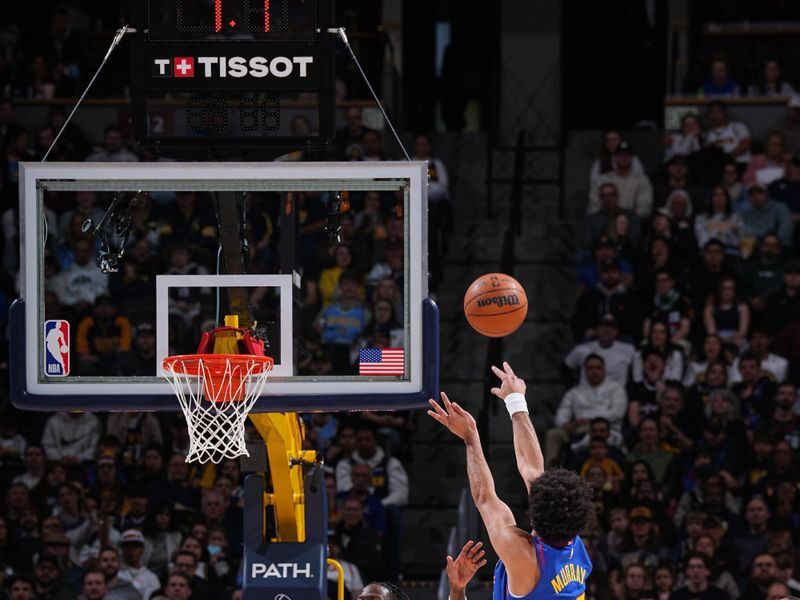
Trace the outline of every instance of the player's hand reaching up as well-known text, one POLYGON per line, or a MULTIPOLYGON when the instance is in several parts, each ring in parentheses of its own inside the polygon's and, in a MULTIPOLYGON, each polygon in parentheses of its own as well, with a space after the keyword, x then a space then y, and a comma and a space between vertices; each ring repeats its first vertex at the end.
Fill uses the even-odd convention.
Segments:
POLYGON ((490 390, 492 394, 503 400, 511 393, 520 393, 524 395, 526 392, 526 385, 524 381, 515 375, 508 362, 503 362, 503 369, 493 366, 491 368, 494 374, 499 378, 501 383, 500 387, 494 387, 490 390))
POLYGON ((426 411, 430 416, 450 430, 450 431, 463 440, 468 441, 474 436, 478 437, 477 426, 473 417, 456 403, 450 401, 445 393, 441 392, 443 407, 434 400, 430 398, 429 403, 433 409, 426 411))
POLYGON ((484 558, 485 552, 482 548, 482 542, 478 542, 468 541, 464 546, 455 560, 450 556, 447 556, 446 570, 451 591, 450 600, 456 600, 457 596, 463 598, 463 593, 466 586, 480 568, 487 564, 487 560, 484 558))

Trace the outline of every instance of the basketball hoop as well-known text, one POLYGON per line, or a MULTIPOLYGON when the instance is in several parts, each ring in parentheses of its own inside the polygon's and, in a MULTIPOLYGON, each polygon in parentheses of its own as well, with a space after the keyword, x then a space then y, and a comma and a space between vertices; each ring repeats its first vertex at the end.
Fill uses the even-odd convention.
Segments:
POLYGON ((212 462, 218 463, 225 458, 235 458, 242 455, 249 456, 245 442, 244 427, 245 421, 255 402, 262 392, 273 363, 272 357, 245 354, 196 354, 165 357, 161 366, 178 398, 187 423, 190 445, 186 461, 212 462))

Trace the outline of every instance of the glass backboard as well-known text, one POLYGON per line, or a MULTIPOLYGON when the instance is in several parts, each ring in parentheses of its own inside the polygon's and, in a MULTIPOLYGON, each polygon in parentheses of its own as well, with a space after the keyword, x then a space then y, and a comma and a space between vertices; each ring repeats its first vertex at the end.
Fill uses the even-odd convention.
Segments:
POLYGON ((265 393, 254 410, 321 410, 407 408, 422 405, 438 389, 438 310, 427 297, 426 163, 308 163, 278 162, 274 163, 233 163, 25 164, 21 166, 20 219, 20 300, 11 310, 13 402, 22 409, 176 410, 177 402, 159 367, 167 355, 194 353, 202 333, 222 324, 225 314, 241 314, 276 362, 265 393))

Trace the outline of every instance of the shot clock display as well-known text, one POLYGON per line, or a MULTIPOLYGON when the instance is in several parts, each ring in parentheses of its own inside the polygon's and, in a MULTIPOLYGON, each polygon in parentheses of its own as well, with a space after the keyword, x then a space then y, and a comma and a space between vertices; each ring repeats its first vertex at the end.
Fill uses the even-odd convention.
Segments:
POLYGON ((292 0, 148 0, 147 28, 152 39, 175 39, 176 34, 183 39, 218 39, 230 36, 239 37, 270 37, 313 40, 318 34, 318 5, 316 1, 292 0))
POLYGON ((244 149, 273 146, 287 148, 323 144, 332 137, 334 124, 333 38, 326 30, 333 25, 332 0, 132 0, 131 9, 139 33, 131 47, 133 116, 135 136, 144 147, 234 147, 244 149))

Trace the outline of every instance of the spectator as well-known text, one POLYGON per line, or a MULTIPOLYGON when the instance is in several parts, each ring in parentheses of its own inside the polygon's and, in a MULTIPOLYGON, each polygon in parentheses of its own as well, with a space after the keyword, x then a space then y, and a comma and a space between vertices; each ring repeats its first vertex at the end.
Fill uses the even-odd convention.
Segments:
MULTIPOLYGON (((676 288, 676 282, 673 274, 669 269, 659 268, 654 271, 654 293, 643 323, 643 337, 648 340, 653 326, 657 321, 667 326, 667 332, 668 340, 664 340, 665 344, 680 345, 687 345, 693 316, 691 301, 676 288)), ((674 379, 671 375, 668 379, 674 379)))
POLYGON ((777 202, 785 205, 788 209, 795 224, 800 218, 800 153, 794 155, 787 161, 784 175, 780 178, 776 179, 769 184, 768 189, 768 196, 777 202))
POLYGON ((704 82, 699 95, 710 98, 729 97, 737 97, 741 95, 741 91, 739 85, 729 73, 729 64, 727 58, 721 55, 718 55, 712 58, 710 65, 709 78, 704 82))
POLYGON ((632 240, 638 240, 640 234, 641 226, 638 216, 634 211, 619 206, 619 196, 615 183, 605 183, 598 188, 599 205, 598 210, 588 215, 584 221, 584 244, 588 246, 603 233, 608 233, 611 222, 621 214, 628 218, 628 228, 627 235, 632 240))
POLYGON ((9 600, 33 600, 36 598, 35 591, 35 584, 27 575, 12 575, 5 584, 9 600))
MULTIPOLYGON (((616 168, 616 153, 622 140, 619 131, 613 130, 609 130, 603 133, 603 144, 600 150, 600 156, 594 161, 590 170, 589 183, 589 189, 591 190, 596 188, 601 175, 614 171, 616 168)), ((644 167, 638 156, 633 156, 631 167, 634 172, 642 174, 646 173, 644 167)))
POLYGON ((104 600, 142 600, 142 594, 135 588, 131 582, 118 577, 120 566, 119 555, 116 549, 107 546, 100 551, 98 559, 98 567, 104 575, 106 580, 107 590, 105 594, 104 600))
POLYGON ((658 528, 653 519, 654 515, 652 509, 644 505, 634 505, 629 512, 630 525, 622 544, 620 562, 624 565, 639 565, 643 568, 653 569, 662 559, 666 558, 666 550, 662 544, 658 528))
POLYGON ((322 307, 326 309, 331 302, 339 299, 337 296, 339 279, 342 273, 352 268, 353 262, 353 258, 351 250, 347 245, 340 244, 335 247, 333 255, 334 263, 331 267, 324 269, 321 274, 319 284, 319 290, 322 300, 322 307))
POLYGON ((338 544, 342 549, 342 556, 347 560, 355 564, 367 580, 374 580, 380 578, 381 570, 382 551, 380 541, 377 533, 366 525, 363 518, 363 511, 361 503, 357 498, 351 497, 345 501, 342 512, 343 517, 335 531, 335 538, 338 544))
POLYGON ((100 423, 96 416, 89 412, 58 412, 47 419, 42 437, 42 446, 48 460, 61 462, 69 466, 78 466, 94 459, 100 432, 100 423))
POLYGON ((738 352, 745 344, 750 325, 751 317, 748 305, 739 299, 735 279, 726 277, 719 280, 715 294, 707 299, 703 314, 703 320, 706 333, 710 335, 717 335, 723 343, 728 345, 738 352))
POLYGON ((792 590, 784 583, 777 581, 768 586, 766 594, 765 600, 784 600, 793 594, 797 594, 797 590, 792 590))
POLYGON ((192 552, 181 550, 176 553, 173 559, 173 568, 172 573, 181 573, 189 580, 192 597, 198 600, 210 598, 210 591, 209 586, 204 579, 196 575, 198 565, 196 556, 192 552))
MULTIPOLYGON (((756 355, 760 362, 760 368, 763 374, 773 381, 779 383, 786 381, 788 371, 788 361, 783 357, 773 353, 769 352, 769 345, 770 339, 768 333, 764 330, 760 328, 753 328, 750 333, 749 340, 749 351, 756 355)), ((739 371, 739 357, 737 357, 732 366, 732 373, 730 379, 730 383, 737 383, 742 380, 739 371)))
POLYGON ((638 262, 639 255, 638 244, 638 232, 632 232, 630 227, 631 221, 628 215, 620 212, 612 218, 607 227, 606 234, 614 244, 617 256, 622 260, 632 264, 638 262))
POLYGON ((72 589, 65 583, 61 579, 62 576, 61 569, 58 559, 52 555, 42 554, 37 560, 34 572, 36 598, 46 600, 75 600, 76 596, 72 589))
POLYGON ((116 370, 116 360, 119 355, 130 351, 131 343, 131 323, 126 317, 117 314, 117 309, 109 295, 102 294, 96 297, 91 315, 85 317, 79 322, 76 340, 77 361, 80 375, 112 375, 116 370))
POLYGON ((785 135, 779 131, 772 131, 767 135, 764 152, 753 156, 742 178, 742 183, 750 188, 755 182, 767 186, 777 180, 781 179, 785 176, 787 163, 785 149, 785 135))
POLYGON ((785 96, 790 96, 794 94, 794 89, 790 82, 783 79, 782 70, 778 61, 773 58, 769 58, 765 62, 761 73, 757 81, 748 86, 748 96, 776 97, 785 96))
POLYGON ((43 477, 45 464, 44 459, 44 451, 41 445, 35 444, 29 444, 25 449, 23 455, 23 463, 25 467, 25 471, 13 479, 11 483, 21 483, 27 487, 30 492, 37 488, 43 477))
POLYGON ((159 580, 153 572, 143 565, 142 561, 145 540, 141 531, 131 529, 123 532, 120 544, 122 550, 123 562, 122 567, 118 573, 119 579, 130 582, 141 595, 143 600, 148 600, 153 593, 161 587, 159 580))
POLYGON ((163 446, 163 438, 157 418, 151 413, 112 413, 108 419, 106 427, 106 434, 114 437, 120 443, 120 454, 122 463, 126 470, 141 468, 141 462, 146 448, 153 445, 163 446))
MULTIPOLYGON (((688 388, 697 383, 701 383, 704 378, 706 370, 711 362, 727 360, 723 350, 722 342, 718 336, 714 335, 706 335, 700 352, 695 360, 691 361, 688 365, 685 372, 683 380, 683 385, 688 388)), ((730 379, 730 373, 727 378, 730 379)))
POLYGON ((793 222, 788 209, 785 205, 770 199, 765 185, 755 182, 748 190, 750 201, 750 208, 741 214, 742 220, 748 233, 756 237, 760 237, 768 233, 776 232, 780 238, 782 247, 789 247, 792 243, 793 222))
POLYGON ((733 158, 727 157, 721 168, 722 174, 721 179, 721 183, 725 188, 731 201, 731 205, 734 213, 741 215, 745 210, 749 209, 750 205, 747 187, 741 182, 740 173, 737 163, 733 158))
POLYGON ((729 600, 728 594, 716 587, 710 584, 711 571, 708 559, 706 555, 698 553, 692 553, 687 558, 685 565, 686 584, 682 587, 673 592, 670 596, 670 600, 688 600, 692 599, 715 600, 729 600))
POLYGON ((368 527, 374 530, 380 535, 386 534, 386 526, 385 510, 381 501, 374 492, 372 468, 366 463, 356 463, 351 468, 351 474, 352 488, 346 492, 341 492, 336 496, 342 504, 348 497, 356 497, 361 503, 365 522, 368 527))
POLYGON ((599 198, 599 187, 606 183, 612 183, 616 186, 619 196, 619 206, 632 210, 640 217, 647 218, 653 209, 653 190, 650 181, 646 175, 635 172, 633 168, 634 155, 631 146, 626 142, 621 142, 614 155, 616 164, 614 171, 603 175, 598 180, 598 186, 591 189, 589 207, 587 214, 591 214, 597 211, 600 205, 599 198))
POLYGON ((616 320, 613 315, 607 314, 602 317, 596 328, 596 339, 576 345, 564 359, 565 365, 572 370, 580 369, 580 384, 586 384, 586 375, 583 368, 586 357, 592 354, 598 355, 605 361, 608 378, 624 387, 627 383, 629 370, 635 353, 635 348, 630 344, 617 339, 619 328, 616 320))
POLYGON ((616 260, 619 266, 622 282, 629 287, 633 282, 633 269, 630 263, 616 256, 617 248, 616 241, 606 234, 602 234, 593 244, 591 259, 579 255, 578 262, 578 284, 577 295, 581 296, 586 290, 597 286, 600 279, 600 269, 603 264, 616 260))
POLYGON ((156 271, 151 244, 147 239, 143 238, 135 241, 125 254, 126 259, 121 266, 120 271, 111 274, 109 282, 110 290, 115 303, 123 314, 134 320, 146 321, 152 318, 152 308, 155 304, 155 281, 156 271))
MULTIPOLYGON (((648 355, 657 354, 660 358, 661 369, 657 376, 659 381, 681 381, 683 374, 683 355, 679 348, 670 341, 667 325, 661 321, 656 321, 651 324, 646 345, 636 353, 632 365, 632 379, 636 384, 647 380, 646 375, 648 371, 645 365, 648 355)), ((655 364, 651 363, 649 374, 654 377, 656 371, 655 364)), ((651 378, 651 382, 655 384, 655 379, 651 378)))
POLYGON ((703 133, 701 124, 697 114, 693 113, 686 113, 681 119, 681 126, 678 132, 668 134, 666 138, 665 160, 668 164, 675 156, 689 156, 701 150, 703 146, 703 133))
POLYGON ((334 141, 339 153, 340 157, 345 160, 360 160, 364 153, 364 151, 361 141, 365 133, 371 130, 363 125, 362 110, 360 107, 351 106, 346 110, 345 117, 346 126, 336 131, 334 141))
POLYGON ((783 440, 788 443, 794 452, 800 451, 800 416, 794 412, 794 406, 796 399, 796 385, 786 382, 779 385, 775 397, 775 407, 769 418, 760 423, 756 433, 762 433, 771 440, 783 440))
POLYGON ((623 419, 627 410, 627 396, 622 386, 606 377, 605 362, 601 356, 590 354, 583 362, 586 382, 570 389, 562 399, 555 416, 555 427, 546 432, 545 454, 547 465, 556 465, 563 447, 575 437, 581 437, 589 429, 589 422, 592 418, 602 416, 609 420, 612 430, 621 431, 623 419))
POLYGON ((786 111, 782 119, 775 125, 775 129, 780 131, 786 136, 786 149, 789 154, 793 156, 800 151, 800 95, 793 94, 788 100, 786 111))
POLYGON ((750 428, 754 428, 758 423, 768 419, 772 412, 774 405, 774 398, 777 387, 774 382, 762 373, 759 356, 749 350, 741 356, 738 363, 738 368, 741 380, 731 386, 731 391, 738 397, 742 417, 750 428))
POLYGON ((336 471, 337 491, 342 492, 348 492, 353 489, 352 470, 356 464, 367 464, 372 470, 372 482, 373 492, 381 501, 384 507, 400 507, 406 504, 408 500, 408 476, 403 466, 397 458, 387 456, 383 449, 377 445, 377 438, 373 428, 366 424, 360 424, 356 432, 356 449, 349 460, 342 460, 337 464, 336 471))
POLYGON ((674 382, 667 384, 659 399, 659 422, 661 434, 661 447, 666 450, 677 454, 690 452, 694 445, 693 440, 695 436, 696 426, 689 420, 685 405, 682 386, 674 382))
POLYGON ((129 351, 120 355, 117 361, 117 374, 123 376, 136 376, 140 377, 157 375, 155 330, 151 322, 142 322, 136 326, 133 338, 133 348, 129 351))
POLYGON ((764 321, 768 332, 773 336, 782 329, 786 329, 796 321, 800 319, 800 260, 792 259, 787 262, 784 268, 782 288, 767 297, 764 321))
POLYGON ((657 488, 663 492, 668 498, 672 492, 674 484, 674 454, 659 447, 660 437, 659 423, 655 418, 645 417, 638 423, 637 432, 637 442, 632 450, 626 457, 626 461, 630 464, 640 460, 645 461, 648 465, 653 475, 653 482, 657 488))
POLYGON ((746 600, 759 600, 764 599, 767 595, 769 587, 776 582, 776 562, 773 556, 768 553, 764 552, 755 555, 750 566, 749 576, 749 583, 744 592, 743 598, 746 600))
POLYGON ((740 256, 741 248, 741 238, 744 226, 740 216, 733 212, 731 201, 727 188, 721 184, 713 188, 710 192, 707 211, 697 215, 694 225, 694 231, 697 242, 698 248, 702 248, 710 239, 717 239, 724 245, 726 254, 736 257, 740 256))
POLYGON ((192 591, 189 579, 182 573, 173 573, 169 575, 164 591, 164 594, 168 600, 189 600, 192 596, 192 591))
MULTIPOLYGON (((342 558, 342 549, 334 537, 329 537, 328 541, 329 553, 329 557, 338 561, 342 568, 344 574, 345 588, 353 600, 357 600, 364 586, 363 580, 360 572, 357 566, 353 563, 342 558)), ((338 570, 329 564, 327 570, 327 577, 329 585, 338 581, 338 570)))
POLYGON ((573 321, 573 332, 577 340, 589 340, 597 336, 596 329, 597 323, 607 315, 611 315, 618 322, 620 332, 625 339, 632 340, 636 334, 636 300, 633 294, 622 281, 621 265, 617 260, 611 259, 599 265, 599 281, 596 287, 588 289, 579 297, 573 321))
MULTIPOLYGON (((745 528, 734 539, 738 553, 740 566, 743 572, 749 572, 756 558, 767 551, 767 525, 770 514, 769 509, 765 501, 759 497, 754 497, 747 502, 744 513, 745 528)), ((774 558, 771 565, 774 572, 774 558)))
POLYGON ((93 250, 89 241, 85 239, 77 239, 74 243, 74 264, 48 281, 47 290, 56 293, 61 304, 73 309, 79 314, 87 310, 95 301, 98 296, 108 295, 108 275, 103 273, 92 260, 93 256, 93 250))
POLYGON ((368 314, 361 297, 358 278, 354 273, 349 271, 341 274, 338 284, 339 292, 339 300, 324 308, 318 317, 317 324, 323 347, 332 359, 335 372, 343 374, 352 370, 350 359, 350 351, 353 344, 368 322, 368 314))
POLYGON ((763 311, 769 297, 781 289, 784 278, 784 267, 785 263, 781 255, 781 245, 779 236, 774 233, 768 233, 760 238, 757 252, 745 263, 742 276, 745 287, 745 295, 755 311, 763 311))
POLYGON ((100 570, 89 569, 84 572, 82 582, 82 598, 86 600, 107 600, 108 586, 105 574, 100 570))
POLYGON ((707 298, 716 291, 719 281, 726 277, 731 277, 735 275, 732 269, 726 264, 724 246, 720 241, 712 238, 703 247, 701 261, 693 267, 690 280, 690 286, 692 302, 695 309, 695 314, 702 315, 707 298))
POLYGON ((202 274, 208 272, 208 266, 214 263, 218 247, 217 220, 205 202, 198 201, 198 192, 176 192, 174 201, 164 206, 159 233, 159 246, 169 249, 170 271, 174 274, 202 274), (175 256, 178 247, 183 247, 188 254, 175 256))
MULTIPOLYGON (((699 553, 707 556, 710 562, 712 577, 711 584, 727 593, 732 600, 737 600, 740 596, 740 590, 735 578, 731 572, 727 570, 726 565, 717 555, 717 544, 713 537, 707 534, 702 533, 696 539, 694 545, 694 550, 699 553)), ((687 516, 687 525, 690 519, 687 516)), ((697 514, 702 516, 702 512, 697 514)), ((705 518, 701 521, 705 522, 705 518)))
POLYGON ((736 121, 729 121, 726 105, 720 101, 713 101, 708 105, 707 116, 710 128, 705 137, 706 147, 717 147, 734 159, 739 168, 744 169, 751 159, 750 149, 751 145, 750 131, 744 123, 736 121))
POLYGON ((690 178, 688 159, 683 155, 676 155, 667 162, 664 168, 653 179, 654 200, 656 208, 668 207, 667 200, 674 191, 681 190, 688 194, 690 206, 694 204, 700 206, 699 202, 702 198, 701 191, 694 186, 690 178))
POLYGON ((104 131, 104 143, 102 147, 97 149, 86 158, 86 162, 138 162, 140 158, 123 145, 123 137, 121 129, 115 125, 108 125, 104 131))

